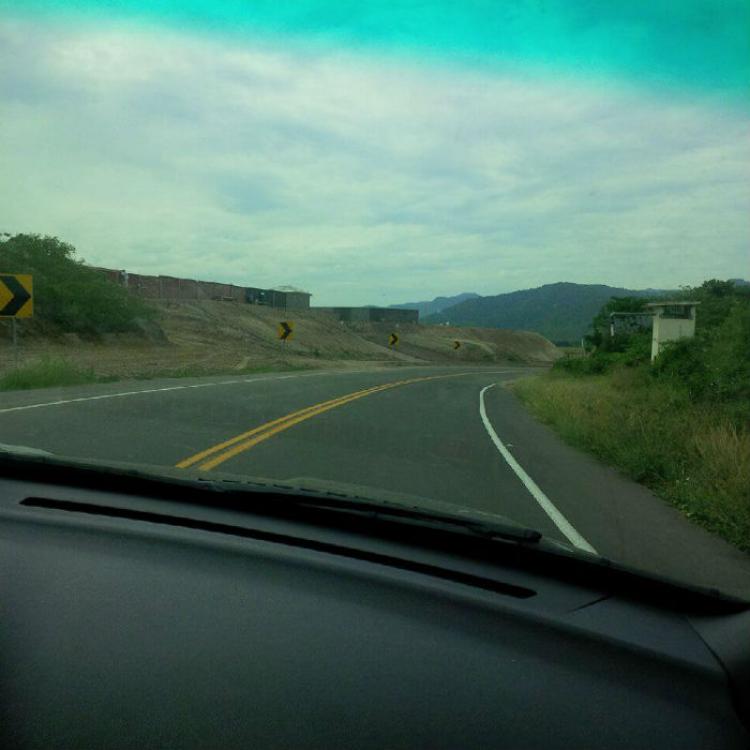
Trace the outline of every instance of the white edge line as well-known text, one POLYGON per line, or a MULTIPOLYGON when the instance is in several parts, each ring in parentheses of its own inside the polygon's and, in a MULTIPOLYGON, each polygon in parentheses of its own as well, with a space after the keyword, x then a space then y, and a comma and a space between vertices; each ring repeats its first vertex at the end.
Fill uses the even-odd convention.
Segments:
MULTIPOLYGON (((318 376, 332 373, 324 372, 314 372, 310 373, 300 373, 277 376, 269 376, 185 385, 180 385, 153 389, 144 389, 132 391, 95 395, 55 401, 21 405, 13 407, 0 408, 0 414, 40 408, 85 402, 112 399, 138 395, 218 386, 241 383, 251 383, 272 380, 281 380, 295 378, 318 376)), ((342 371, 342 374, 360 374, 368 371, 342 371)), ((470 374, 480 374, 478 373, 458 373, 463 375, 470 374)))
MULTIPOLYGON (((219 386, 242 383, 249 383, 285 378, 262 377, 252 379, 232 380, 195 384, 174 386, 152 389, 145 389, 81 397, 70 399, 8 407, 0 409, 0 414, 24 410, 84 402, 111 399, 146 394, 219 386)), ((296 375, 283 377, 301 377, 296 375)))
POLYGON ((492 384, 481 388, 479 402, 479 413, 485 428, 496 448, 542 509, 571 544, 580 549, 593 554, 598 553, 571 524, 549 499, 520 465, 499 438, 492 425, 486 413, 484 398, 485 392, 496 384, 492 384))

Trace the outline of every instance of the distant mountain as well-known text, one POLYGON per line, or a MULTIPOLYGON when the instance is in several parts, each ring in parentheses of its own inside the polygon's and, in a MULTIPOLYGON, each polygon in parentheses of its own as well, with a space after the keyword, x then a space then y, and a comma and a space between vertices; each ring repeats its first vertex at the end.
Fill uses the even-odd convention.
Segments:
POLYGON ((607 286, 561 282, 530 289, 492 296, 480 297, 466 300, 440 312, 425 317, 422 322, 429 324, 442 324, 447 323, 451 325, 505 328, 538 332, 554 342, 577 342, 588 330, 593 317, 611 297, 634 296, 654 297, 663 293, 659 290, 634 290, 607 286))
POLYGON ((420 319, 429 315, 436 314, 454 306, 467 300, 476 299, 481 296, 475 293, 462 293, 457 295, 449 297, 439 296, 430 301, 413 302, 389 305, 390 308, 419 310, 420 319))

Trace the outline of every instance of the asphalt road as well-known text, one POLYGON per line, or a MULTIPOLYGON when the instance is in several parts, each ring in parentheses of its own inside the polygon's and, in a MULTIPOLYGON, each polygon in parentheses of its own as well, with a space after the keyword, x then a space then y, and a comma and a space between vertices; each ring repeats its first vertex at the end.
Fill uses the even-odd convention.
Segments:
POLYGON ((547 428, 532 418, 503 383, 535 371, 496 365, 492 367, 417 367, 361 371, 312 372, 103 384, 92 386, 0 394, 0 443, 42 449, 61 456, 182 468, 186 472, 208 475, 235 474, 284 480, 326 480, 434 499, 498 513, 550 537, 630 565, 750 598, 750 558, 694 525, 647 490, 577 450, 567 447, 547 428))

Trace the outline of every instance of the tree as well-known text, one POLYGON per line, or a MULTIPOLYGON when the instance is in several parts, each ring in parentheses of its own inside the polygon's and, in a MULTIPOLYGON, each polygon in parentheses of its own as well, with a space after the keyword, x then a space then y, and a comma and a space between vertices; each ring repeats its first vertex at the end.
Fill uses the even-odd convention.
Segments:
POLYGON ((610 313, 619 312, 636 313, 645 311, 645 306, 648 300, 644 297, 628 297, 613 297, 605 303, 592 321, 592 334, 586 335, 586 341, 597 349, 602 348, 612 351, 620 351, 625 341, 620 341, 621 337, 615 337, 615 341, 610 341, 610 313))
POLYGON ((28 273, 34 276, 35 315, 40 319, 54 324, 64 331, 93 335, 109 332, 121 332, 138 329, 138 320, 152 318, 156 313, 151 307, 76 258, 76 250, 72 245, 54 237, 31 234, 18 234, 3 241, 0 247, 0 273, 28 273))

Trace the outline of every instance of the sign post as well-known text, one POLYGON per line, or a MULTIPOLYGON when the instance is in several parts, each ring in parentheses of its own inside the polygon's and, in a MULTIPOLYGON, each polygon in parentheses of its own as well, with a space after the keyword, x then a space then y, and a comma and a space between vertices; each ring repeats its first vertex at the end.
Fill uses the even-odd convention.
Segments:
POLYGON ((19 365, 18 343, 17 324, 17 320, 15 317, 11 319, 12 343, 13 350, 14 356, 14 362, 17 369, 19 365))
POLYGON ((17 319, 22 318, 29 318, 33 316, 33 276, 26 274, 0 274, 0 318, 11 318, 11 334, 16 368, 19 364, 17 319))

